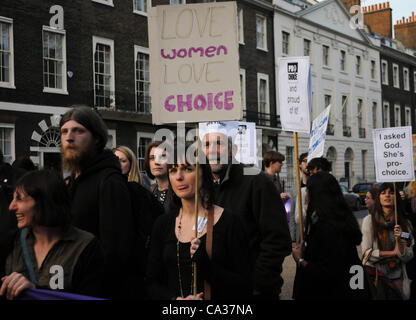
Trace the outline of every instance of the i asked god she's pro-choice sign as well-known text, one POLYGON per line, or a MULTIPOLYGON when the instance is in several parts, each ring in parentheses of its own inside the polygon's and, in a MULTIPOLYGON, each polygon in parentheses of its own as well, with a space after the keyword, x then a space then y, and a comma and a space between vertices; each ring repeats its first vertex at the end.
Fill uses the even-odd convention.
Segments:
POLYGON ((213 3, 179 5, 165 5, 154 7, 149 11, 150 80, 153 124, 173 123, 177 121, 194 122, 225 120, 238 120, 242 117, 240 92, 236 8, 236 2, 213 2, 213 3))
POLYGON ((374 153, 376 169, 376 178, 377 182, 397 182, 414 181, 414 174, 413 152, 412 143, 412 129, 410 125, 405 127, 398 127, 379 129, 374 129, 373 133, 374 153))

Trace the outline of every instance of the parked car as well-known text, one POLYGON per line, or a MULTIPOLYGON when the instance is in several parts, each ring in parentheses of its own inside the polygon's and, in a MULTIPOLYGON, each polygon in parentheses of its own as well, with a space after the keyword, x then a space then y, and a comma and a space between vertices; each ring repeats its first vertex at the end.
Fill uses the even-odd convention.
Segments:
POLYGON ((353 186, 352 191, 360 197, 361 204, 364 205, 365 205, 365 198, 367 191, 371 189, 372 188, 377 187, 382 183, 373 182, 369 182, 367 183, 359 183, 353 186))
POLYGON ((352 192, 350 192, 346 186, 342 184, 340 184, 340 187, 344 197, 346 201, 349 206, 353 211, 357 211, 361 209, 361 203, 360 198, 356 193, 352 192))

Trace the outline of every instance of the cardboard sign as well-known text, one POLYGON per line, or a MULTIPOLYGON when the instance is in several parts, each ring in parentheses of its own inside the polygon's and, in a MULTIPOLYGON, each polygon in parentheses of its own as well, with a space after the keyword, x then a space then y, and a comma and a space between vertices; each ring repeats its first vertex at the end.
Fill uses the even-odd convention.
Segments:
POLYGON ((257 164, 257 139, 255 123, 235 121, 216 121, 212 122, 199 123, 199 137, 202 142, 206 134, 211 133, 221 133, 232 139, 233 143, 237 148, 235 159, 239 162, 245 164, 257 164))
POLYGON ((282 129, 286 131, 310 133, 310 97, 309 78, 310 68, 309 57, 291 57, 287 58, 278 58, 278 74, 280 117, 282 129))
POLYGON ((242 116, 240 89, 239 58, 239 51, 237 35, 237 9, 236 2, 215 2, 211 3, 178 5, 164 5, 151 8, 148 15, 150 58, 150 88, 152 108, 152 120, 154 124, 174 123, 178 121, 193 122, 229 120, 240 120, 242 116))
POLYGON ((405 127, 398 127, 378 129, 373 130, 374 155, 375 159, 376 175, 377 182, 399 182, 412 181, 415 179, 414 174, 414 169, 412 139, 412 129, 410 125, 405 127))
POLYGON ((308 151, 308 163, 311 159, 323 156, 324 152, 324 148, 326 136, 326 133, 331 105, 329 105, 313 122, 312 126, 312 130, 310 136, 310 141, 308 151))

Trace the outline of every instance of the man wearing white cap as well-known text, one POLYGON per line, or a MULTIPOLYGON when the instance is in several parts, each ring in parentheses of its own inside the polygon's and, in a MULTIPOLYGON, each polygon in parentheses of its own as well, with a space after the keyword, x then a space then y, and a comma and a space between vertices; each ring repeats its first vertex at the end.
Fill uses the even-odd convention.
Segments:
POLYGON ((232 142, 229 132, 234 130, 238 123, 232 121, 230 122, 208 123, 200 125, 200 135, 202 142, 202 147, 210 163, 214 180, 217 186, 215 198, 216 204, 226 208, 241 216, 249 235, 253 272, 253 279, 254 297, 258 299, 278 299, 283 281, 281 277, 283 259, 291 253, 291 239, 283 203, 270 179, 262 172, 256 175, 244 175, 244 167, 234 159, 237 148, 232 142))

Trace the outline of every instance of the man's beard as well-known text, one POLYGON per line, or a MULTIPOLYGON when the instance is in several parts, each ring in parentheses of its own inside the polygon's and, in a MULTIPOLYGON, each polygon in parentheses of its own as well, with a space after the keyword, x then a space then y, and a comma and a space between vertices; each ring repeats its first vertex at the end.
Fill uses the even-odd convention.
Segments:
POLYGON ((83 149, 79 149, 78 147, 70 146, 61 146, 62 165, 64 169, 69 171, 72 173, 77 173, 81 172, 86 163, 96 154, 94 145, 92 143, 83 149))

